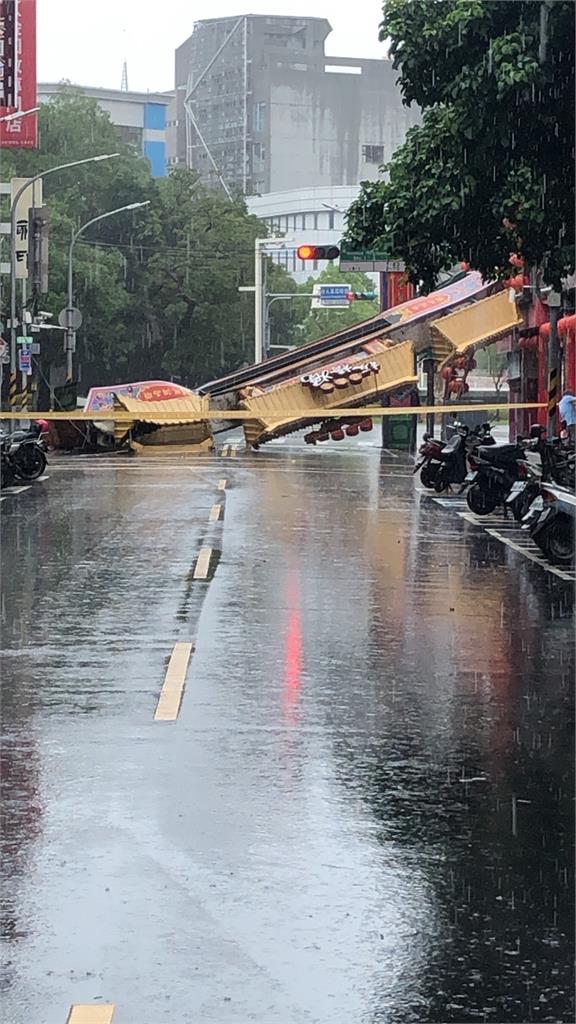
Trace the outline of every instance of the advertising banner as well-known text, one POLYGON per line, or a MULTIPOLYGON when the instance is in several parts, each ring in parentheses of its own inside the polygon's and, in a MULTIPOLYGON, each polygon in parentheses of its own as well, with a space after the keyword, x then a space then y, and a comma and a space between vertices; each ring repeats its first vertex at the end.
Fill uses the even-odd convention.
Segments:
POLYGON ((114 405, 114 396, 118 395, 149 402, 167 401, 187 397, 194 393, 181 385, 163 381, 145 381, 135 383, 91 388, 88 394, 85 406, 85 412, 96 412, 102 410, 111 410, 114 405))
MULTIPOLYGON (((36 60, 36 0, 0 0, 0 118, 19 110, 24 112, 37 106, 36 60)), ((36 148, 37 144, 37 114, 0 122, 0 147, 10 147, 36 148)))

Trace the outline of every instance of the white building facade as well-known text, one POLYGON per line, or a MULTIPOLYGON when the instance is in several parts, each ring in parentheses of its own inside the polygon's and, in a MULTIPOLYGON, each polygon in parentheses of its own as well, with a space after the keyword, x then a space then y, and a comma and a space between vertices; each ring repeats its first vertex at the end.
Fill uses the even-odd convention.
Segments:
POLYGON ((305 244, 320 245, 324 244, 339 245, 344 232, 346 211, 359 194, 360 185, 352 186, 326 186, 306 189, 302 188, 246 197, 248 211, 267 224, 271 235, 287 237, 286 248, 270 251, 274 261, 283 266, 298 283, 304 282, 308 277, 317 275, 328 265, 324 262, 303 262, 297 258, 296 251, 298 247, 305 244))

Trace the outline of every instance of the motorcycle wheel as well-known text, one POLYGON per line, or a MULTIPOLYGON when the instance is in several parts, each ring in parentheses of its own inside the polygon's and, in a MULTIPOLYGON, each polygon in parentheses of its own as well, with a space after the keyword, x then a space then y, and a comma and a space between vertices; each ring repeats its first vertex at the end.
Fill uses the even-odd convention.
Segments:
POLYGON ((423 486, 429 489, 434 489, 436 476, 438 471, 437 467, 433 467, 429 464, 424 464, 421 469, 420 475, 420 479, 423 486))
POLYGON ((11 464, 3 458, 1 463, 1 467, 0 488, 3 489, 11 486, 14 481, 14 473, 11 464))
POLYGON ((568 517, 555 519, 548 528, 535 538, 544 554, 556 565, 570 565, 574 558, 574 533, 573 522, 568 517))
POLYGON ((490 514, 495 510, 499 503, 499 495, 493 488, 483 487, 476 483, 469 488, 466 497, 467 503, 469 508, 474 514, 482 516, 490 514))
POLYGON ((22 480, 31 481, 38 479, 44 473, 47 464, 47 460, 43 451, 36 445, 27 444, 20 447, 13 457, 14 465, 17 474, 22 480))
POLYGON ((511 507, 512 509, 513 516, 516 522, 522 522, 523 518, 528 514, 531 505, 537 495, 538 491, 531 491, 528 489, 514 501, 511 507))
POLYGON ((444 466, 441 466, 435 476, 433 485, 436 492, 440 494, 447 490, 450 485, 450 480, 444 466))

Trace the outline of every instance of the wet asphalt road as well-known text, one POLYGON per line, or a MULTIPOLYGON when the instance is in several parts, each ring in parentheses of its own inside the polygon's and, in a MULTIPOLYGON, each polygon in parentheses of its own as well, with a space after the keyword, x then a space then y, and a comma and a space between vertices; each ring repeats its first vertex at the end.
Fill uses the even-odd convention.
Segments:
POLYGON ((49 480, 2 500, 3 870, 1 917, 4 946, 2 997, 6 1024, 63 1024, 73 1003, 115 1003, 114 1024, 391 1024, 573 1020, 573 586, 417 490, 407 462, 369 447, 316 451, 288 444, 237 457, 187 460, 52 459, 49 480), (178 720, 158 723, 153 718, 173 645, 181 640, 195 643, 178 720), (208 581, 192 579, 198 552, 206 545, 214 550, 208 581), (223 504, 221 520, 208 521, 213 504, 223 504))

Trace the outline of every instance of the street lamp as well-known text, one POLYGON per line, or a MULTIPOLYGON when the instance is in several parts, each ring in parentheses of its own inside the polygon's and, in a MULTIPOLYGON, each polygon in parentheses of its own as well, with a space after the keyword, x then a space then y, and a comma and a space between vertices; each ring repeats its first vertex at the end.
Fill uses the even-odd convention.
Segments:
POLYGON ((73 232, 69 248, 68 263, 68 289, 66 345, 67 357, 67 379, 72 379, 72 357, 75 346, 74 342, 75 332, 71 325, 71 312, 73 308, 73 252, 75 243, 85 230, 95 223, 113 216, 122 212, 134 210, 149 205, 151 201, 144 201, 129 204, 112 210, 93 218, 81 226, 77 231, 73 232))
POLYGON ((25 110, 26 111, 17 110, 9 114, 0 117, 0 122, 6 122, 14 120, 19 120, 27 116, 37 113, 40 109, 40 107, 35 107, 25 110))
MULTIPOLYGON (((26 181, 18 190, 14 197, 11 208, 11 291, 10 314, 10 367, 11 377, 15 378, 17 370, 16 314, 16 220, 18 200, 25 190, 39 180, 51 174, 70 168, 89 163, 105 161, 117 157, 119 153, 104 154, 71 162, 51 168, 39 173, 26 181)), ((15 404, 15 395, 11 394, 10 401, 11 406, 15 404)))

